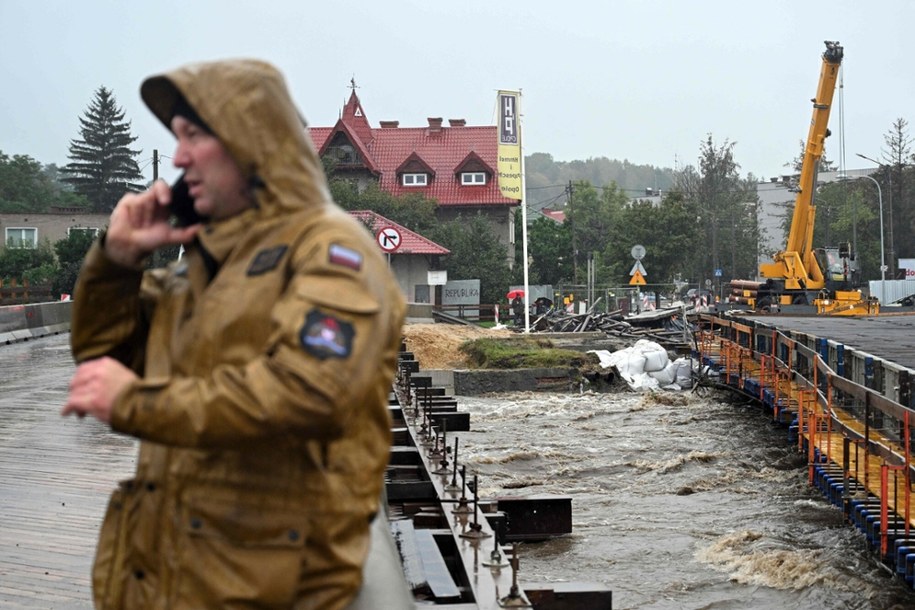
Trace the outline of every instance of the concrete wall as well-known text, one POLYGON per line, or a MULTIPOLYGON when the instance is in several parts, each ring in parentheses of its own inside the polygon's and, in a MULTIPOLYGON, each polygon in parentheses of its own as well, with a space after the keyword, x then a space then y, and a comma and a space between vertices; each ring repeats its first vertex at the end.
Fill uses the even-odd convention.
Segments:
POLYGON ((429 257, 424 255, 400 254, 390 254, 391 266, 401 290, 407 301, 416 302, 416 285, 428 286, 428 272, 430 268, 429 257))
POLYGON ((69 332, 72 303, 68 301, 8 306, 0 307, 0 345, 12 343, 65 332, 69 332))

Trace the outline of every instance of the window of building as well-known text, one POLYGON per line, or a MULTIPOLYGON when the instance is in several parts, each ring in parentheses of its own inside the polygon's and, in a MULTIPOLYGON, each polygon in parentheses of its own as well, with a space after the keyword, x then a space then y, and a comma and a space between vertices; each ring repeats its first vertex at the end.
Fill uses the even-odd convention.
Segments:
POLYGON ((5 243, 8 248, 20 248, 33 249, 37 247, 37 228, 30 228, 10 227, 5 229, 5 243))
POLYGON ((99 228, 93 227, 88 227, 74 226, 68 228, 68 236, 77 233, 82 232, 87 233, 94 237, 98 236, 99 232, 99 228))
POLYGON ((486 174, 483 172, 465 172, 461 174, 461 185, 486 185, 486 174))
POLYGON ((328 153, 330 157, 340 164, 348 165, 357 164, 360 160, 353 146, 348 143, 343 143, 345 144, 336 145, 329 148, 328 153))
POLYGON ((402 175, 402 182, 403 186, 426 186, 428 182, 428 175, 425 173, 406 173, 402 175))

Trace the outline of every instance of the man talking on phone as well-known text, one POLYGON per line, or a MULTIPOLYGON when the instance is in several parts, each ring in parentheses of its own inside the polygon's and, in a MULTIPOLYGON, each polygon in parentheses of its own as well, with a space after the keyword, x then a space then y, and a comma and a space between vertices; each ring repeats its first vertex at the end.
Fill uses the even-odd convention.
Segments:
POLYGON ((140 88, 143 101, 177 138, 173 164, 184 172, 180 190, 157 181, 146 193, 124 195, 113 211, 108 228, 88 253, 75 289, 71 344, 77 366, 62 414, 90 415, 141 441, 135 476, 115 490, 105 515, 93 569, 93 592, 97 608, 343 608, 358 591, 369 538, 369 525, 378 508, 390 446, 389 398, 405 309, 401 293, 370 233, 330 200, 321 164, 278 70, 254 59, 190 65, 147 79, 140 88), (158 248, 178 244, 185 246, 185 255, 167 269, 144 270, 147 258, 158 248))

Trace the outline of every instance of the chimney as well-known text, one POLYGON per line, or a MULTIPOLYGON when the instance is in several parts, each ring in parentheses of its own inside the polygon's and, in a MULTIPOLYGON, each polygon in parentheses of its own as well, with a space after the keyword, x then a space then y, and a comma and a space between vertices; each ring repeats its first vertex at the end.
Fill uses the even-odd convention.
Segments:
POLYGON ((393 120, 389 121, 380 121, 380 127, 383 128, 398 128, 399 126, 399 121, 393 120))
POLYGON ((438 118, 428 117, 429 130, 433 133, 440 132, 442 127, 443 120, 442 118, 438 118))
POLYGON ((464 119, 449 119, 449 123, 450 127, 464 127, 466 124, 466 120, 464 119))

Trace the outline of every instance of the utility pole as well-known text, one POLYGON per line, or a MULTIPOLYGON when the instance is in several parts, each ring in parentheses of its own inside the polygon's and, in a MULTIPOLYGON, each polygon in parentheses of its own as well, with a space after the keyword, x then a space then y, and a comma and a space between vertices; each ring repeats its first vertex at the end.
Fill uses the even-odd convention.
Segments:
POLYGON ((573 284, 577 285, 578 279, 578 254, 577 237, 573 218, 574 214, 572 210, 573 194, 573 185, 570 179, 568 186, 568 204, 570 213, 568 217, 572 235, 573 259, 573 284))
POLYGON ((894 197, 893 176, 892 167, 888 165, 885 167, 888 185, 887 220, 887 259, 886 264, 888 265, 891 279, 896 279, 896 272, 897 266, 895 262, 894 234, 893 229, 893 203, 894 197))
POLYGON ((153 167, 153 179, 154 181, 158 179, 158 167, 159 163, 158 150, 154 148, 153 153, 153 159, 152 163, 153 167))

